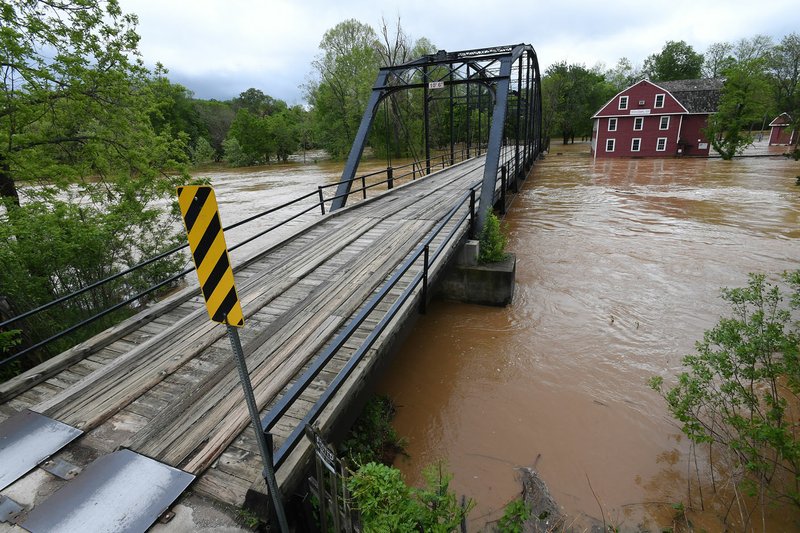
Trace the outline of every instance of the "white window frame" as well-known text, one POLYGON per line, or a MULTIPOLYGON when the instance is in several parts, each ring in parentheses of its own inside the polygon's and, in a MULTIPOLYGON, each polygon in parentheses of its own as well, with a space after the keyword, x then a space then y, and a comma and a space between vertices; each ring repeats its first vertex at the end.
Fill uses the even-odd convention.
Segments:
POLYGON ((644 117, 638 116, 634 118, 633 129, 633 131, 642 131, 643 129, 644 121, 644 117))
POLYGON ((666 151, 666 149, 668 138, 666 137, 659 137, 658 139, 657 137, 656 150, 658 152, 662 152, 666 151))
POLYGON ((654 108, 662 108, 664 107, 665 99, 665 93, 659 93, 655 95, 654 108), (660 106, 659 103, 659 98, 660 100, 660 106))
POLYGON ((617 130, 618 118, 609 118, 608 121, 608 126, 607 131, 612 132, 618 131, 617 130))
POLYGON ((637 152, 641 151, 641 138, 632 138, 631 143, 631 152, 637 152), (637 146, 634 148, 635 144, 637 146))
POLYGON ((613 138, 608 138, 610 139, 606 139, 605 152, 607 153, 614 152, 615 148, 615 139, 613 138), (610 144, 610 148, 609 150, 609 146, 610 144))
POLYGON ((627 110, 628 108, 628 103, 629 97, 627 96, 621 96, 619 100, 618 109, 621 110, 627 110))
POLYGON ((659 126, 659 130, 667 130, 669 129, 670 121, 670 116, 666 115, 668 116, 661 116, 659 126), (666 125, 664 122, 665 118, 666 120, 666 125))

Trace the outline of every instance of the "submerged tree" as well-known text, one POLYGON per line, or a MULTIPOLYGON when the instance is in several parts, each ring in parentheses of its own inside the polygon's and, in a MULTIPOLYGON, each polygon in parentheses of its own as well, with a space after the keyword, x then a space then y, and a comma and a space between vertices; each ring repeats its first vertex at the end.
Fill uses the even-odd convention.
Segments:
POLYGON ((800 386, 800 331, 791 313, 800 309, 800 270, 783 276, 789 290, 783 291, 779 286, 768 283, 764 275, 751 275, 747 287, 723 290, 723 297, 731 306, 732 316, 722 318, 714 328, 705 332, 703 340, 696 344, 696 353, 682 359, 687 370, 678 375, 677 384, 665 391, 661 376, 651 379, 651 386, 662 393, 672 414, 682 425, 682 431, 695 443, 723 446, 738 464, 739 481, 760 494, 770 494, 800 507, 800 438, 798 432, 796 411, 800 386))
POLYGON ((715 150, 726 160, 731 159, 752 143, 753 139, 747 130, 752 123, 760 121, 768 109, 770 88, 760 61, 740 62, 724 71, 726 80, 723 87, 718 110, 709 117, 706 134, 715 150))
POLYGON ((603 75, 589 70, 582 65, 561 62, 552 65, 545 71, 542 82, 543 129, 546 136, 561 134, 564 143, 571 141, 577 136, 590 137, 592 125, 591 117, 617 90, 607 82, 603 75))

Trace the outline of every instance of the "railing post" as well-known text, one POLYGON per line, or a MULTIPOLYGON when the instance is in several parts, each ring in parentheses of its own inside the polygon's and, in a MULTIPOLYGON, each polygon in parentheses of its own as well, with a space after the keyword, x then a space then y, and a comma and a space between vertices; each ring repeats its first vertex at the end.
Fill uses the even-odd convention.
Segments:
POLYGON ((507 177, 507 168, 504 164, 501 168, 501 214, 506 214, 506 199, 507 177))
POLYGON ((471 187, 470 192, 470 218, 469 235, 470 239, 475 239, 475 205, 476 201, 475 194, 475 189, 471 187))
POLYGON ((419 314, 426 314, 427 306, 428 279, 429 245, 424 246, 423 259, 423 269, 422 290, 419 314))
POLYGON ((366 181, 365 176, 363 176, 361 177, 362 187, 362 199, 366 199, 367 198, 366 181))
POLYGON ((387 188, 392 190, 393 186, 393 169, 390 165, 388 168, 387 166, 387 188))
POLYGON ((325 208, 324 201, 323 188, 322 186, 318 186, 319 201, 322 215, 325 215, 325 208))

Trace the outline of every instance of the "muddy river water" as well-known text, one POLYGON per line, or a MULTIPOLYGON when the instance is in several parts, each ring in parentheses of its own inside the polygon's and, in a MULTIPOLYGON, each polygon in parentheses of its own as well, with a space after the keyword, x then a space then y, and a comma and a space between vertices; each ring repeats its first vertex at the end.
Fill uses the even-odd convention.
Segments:
MULTIPOLYGON (((547 158, 537 164, 507 215, 511 251, 517 255, 517 286, 513 304, 503 310, 437 301, 417 324, 376 390, 393 398, 399 407, 394 427, 408 439, 408 457, 397 462, 409 481, 420 484, 422 466, 443 459, 454 474, 452 488, 478 501, 470 517, 473 528, 501 516, 501 508, 520 492, 513 468, 536 465, 555 499, 569 514, 601 517, 601 505, 607 521, 626 529, 670 526, 676 502, 688 503, 686 473, 688 445, 657 394, 645 382, 655 374, 672 383, 682 358, 726 310, 718 288, 745 285, 748 272, 775 274, 800 267, 800 187, 794 184, 800 165, 781 158, 618 160, 592 162, 586 145, 555 147, 547 158)), ((773 527, 796 529, 800 516, 785 508, 770 511, 773 527)))
MULTIPOLYGON (((718 288, 744 285, 748 272, 777 273, 800 266, 800 188, 794 184, 800 164, 782 158, 698 159, 650 159, 591 160, 586 143, 554 148, 546 159, 537 163, 506 217, 511 249, 517 256, 517 286, 513 303, 506 308, 491 308, 436 301, 414 328, 374 390, 392 397, 399 406, 394 427, 408 439, 408 457, 397 460, 409 483, 420 484, 422 466, 443 459, 454 476, 450 487, 478 502, 470 517, 471 532, 500 517, 504 505, 520 493, 514 467, 535 465, 559 505, 571 516, 601 518, 624 529, 672 527, 678 501, 688 505, 687 482, 688 445, 657 394, 645 385, 650 376, 661 375, 671 384, 683 357, 726 310, 718 288)), ((311 163, 207 174, 216 186, 224 222, 230 223, 339 179, 340 164, 311 163)), ((786 507, 768 510, 767 529, 777 531, 800 528, 800 514, 786 507)), ((709 517, 693 516, 694 524, 711 531, 723 528, 718 515, 728 500, 709 517)), ((693 508, 699 504, 695 486, 693 508)))

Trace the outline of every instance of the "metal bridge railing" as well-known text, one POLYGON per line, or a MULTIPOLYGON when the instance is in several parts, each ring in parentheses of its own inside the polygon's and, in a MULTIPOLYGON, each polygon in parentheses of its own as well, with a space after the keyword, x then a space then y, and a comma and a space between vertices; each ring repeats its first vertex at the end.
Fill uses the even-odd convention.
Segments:
MULTIPOLYGON (((143 299, 147 296, 177 281, 195 269, 193 265, 154 284, 62 330, 23 348, 0 360, 0 369, 11 363, 46 347, 54 342, 78 331, 112 313, 143 299)), ((34 308, 0 322, 0 331, 6 331, 24 326, 24 321, 72 300, 131 274, 154 263, 172 256, 187 248, 189 244, 183 244, 172 248, 119 272, 34 308)), ((318 209, 325 215, 325 203, 334 198, 324 198, 323 189, 338 185, 332 184, 321 187, 317 190, 298 197, 225 227, 226 232, 272 214, 288 209, 312 198, 317 200, 264 229, 228 248, 233 251, 267 234, 310 212, 318 209)), ((415 162, 367 174, 352 179, 362 181, 362 187, 351 191, 349 194, 361 193, 364 199, 367 195, 367 190, 385 183, 389 189, 393 188, 395 182, 410 176, 415 179, 424 175, 425 171, 424 162, 415 162), (373 183, 367 183, 367 178, 387 173, 387 179, 373 183)), ((447 166, 444 154, 441 158, 442 169, 447 166)), ((459 159, 463 160, 464 156, 462 151, 459 159)))
POLYGON ((360 181, 362 186, 355 188, 351 188, 344 194, 325 197, 324 190, 339 186, 340 182, 318 186, 318 196, 322 214, 325 215, 325 203, 334 201, 339 198, 347 198, 361 193, 363 199, 367 199, 367 190, 384 185, 389 189, 393 189, 396 182, 406 179, 410 176, 412 181, 425 176, 428 167, 432 169, 442 169, 471 158, 466 149, 462 149, 452 155, 448 153, 443 153, 426 161, 416 161, 403 165, 392 167, 357 176, 349 180, 351 184, 360 181), (382 180, 366 182, 368 178, 373 178, 383 175, 387 177, 382 180), (397 175, 396 171, 405 171, 397 175))
POLYGON ((476 193, 480 188, 481 182, 476 182, 453 206, 402 264, 353 318, 286 393, 277 402, 262 419, 261 424, 264 431, 269 432, 309 385, 399 282, 407 276, 414 266, 421 267, 366 338, 331 382, 322 395, 274 455, 275 468, 279 467, 302 438, 306 425, 311 424, 328 404, 344 382, 372 347, 391 321, 398 315, 420 285, 420 312, 424 314, 427 301, 428 274, 430 266, 439 259, 453 240, 458 237, 464 226, 468 224, 467 232, 471 237, 475 229, 476 215, 476 193), (433 242, 454 219, 452 226, 432 255, 430 248, 433 242))
MULTIPOLYGON (((394 318, 398 315, 420 285, 420 313, 424 314, 428 298, 428 278, 430 266, 439 259, 452 241, 459 236, 464 226, 468 224, 466 234, 471 238, 475 238, 478 208, 477 196, 482 184, 482 179, 473 184, 465 194, 460 198, 395 272, 377 291, 367 303, 353 318, 286 393, 282 396, 261 420, 262 431, 269 432, 319 374, 398 283, 405 277, 414 266, 421 262, 422 269, 412 277, 408 284, 331 382, 321 396, 295 428, 274 455, 274 465, 277 469, 297 445, 304 434, 306 427, 313 424, 317 417, 327 406, 346 380, 372 347, 394 318), (452 226, 432 255, 430 249, 433 242, 454 219, 452 226)), ((509 176, 518 176, 523 165, 515 165, 514 150, 507 147, 501 153, 500 163, 495 180, 495 190, 499 189, 505 207, 505 193, 509 186, 509 176)), ((492 204, 499 198, 493 197, 492 204)))

